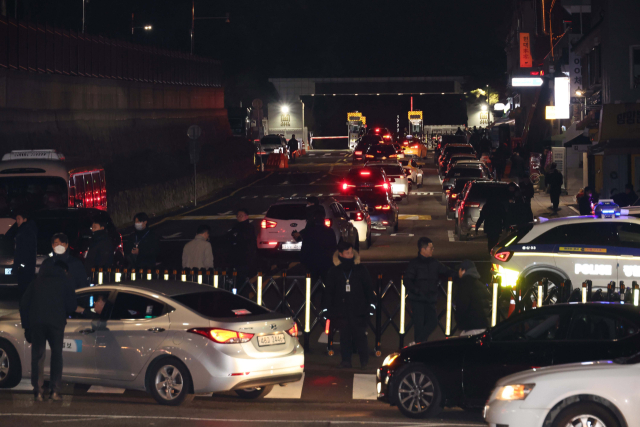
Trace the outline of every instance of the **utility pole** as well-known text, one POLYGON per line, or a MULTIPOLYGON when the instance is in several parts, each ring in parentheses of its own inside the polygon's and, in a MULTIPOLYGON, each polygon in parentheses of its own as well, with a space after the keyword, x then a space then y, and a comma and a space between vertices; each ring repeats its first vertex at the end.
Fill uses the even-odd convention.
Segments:
POLYGON ((82 0, 82 32, 84 35, 85 31, 85 4, 86 0, 82 0))
POLYGON ((195 0, 192 0, 192 17, 191 36, 191 48, 190 52, 192 56, 193 55, 194 41, 194 33, 195 13, 195 0))

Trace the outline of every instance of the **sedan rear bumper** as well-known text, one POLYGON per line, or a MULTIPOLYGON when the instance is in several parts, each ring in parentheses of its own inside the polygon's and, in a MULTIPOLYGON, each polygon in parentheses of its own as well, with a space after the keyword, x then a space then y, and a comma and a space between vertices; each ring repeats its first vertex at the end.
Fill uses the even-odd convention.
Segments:
POLYGON ((266 377, 248 380, 239 383, 234 386, 232 390, 251 388, 272 385, 282 384, 299 381, 302 378, 303 374, 301 371, 300 373, 285 375, 266 377))

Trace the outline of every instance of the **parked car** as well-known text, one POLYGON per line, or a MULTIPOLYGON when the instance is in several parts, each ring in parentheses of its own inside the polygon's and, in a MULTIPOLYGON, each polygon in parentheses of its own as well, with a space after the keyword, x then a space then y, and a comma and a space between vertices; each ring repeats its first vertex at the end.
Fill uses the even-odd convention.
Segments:
POLYGON ((463 154, 463 153, 475 155, 475 151, 473 147, 469 144, 448 144, 444 149, 439 159, 439 174, 443 175, 447 168, 448 163, 451 157, 455 154, 463 154))
MULTIPOLYGON (((72 208, 66 209, 44 210, 33 212, 28 221, 35 221, 38 230, 37 241, 36 265, 38 270, 42 263, 52 251, 51 239, 54 234, 61 232, 67 235, 69 239, 69 250, 71 255, 83 260, 90 245, 93 236, 91 227, 94 219, 98 218, 107 222, 106 230, 114 249, 114 264, 119 265, 123 264, 124 260, 122 237, 116 228, 107 212, 93 208, 72 208)), ((14 242, 6 239, 3 234, 0 238, 0 283, 10 285, 17 284, 16 278, 9 267, 13 264, 14 248, 14 242)))
MULTIPOLYGON (((257 237, 257 246, 259 251, 266 255, 287 252, 299 252, 302 247, 302 242, 296 242, 292 235, 292 231, 302 231, 306 226, 306 209, 307 199, 303 197, 278 199, 268 210, 260 225, 260 231, 257 237)), ((337 244, 340 240, 348 241, 358 250, 359 242, 358 230, 351 224, 348 214, 337 200, 332 197, 325 197, 320 200, 320 205, 325 209, 325 225, 335 232, 337 244)))
POLYGON ((281 135, 271 134, 263 137, 260 141, 261 153, 265 155, 272 154, 276 154, 280 153, 288 155, 288 148, 286 139, 281 135))
POLYGON ((442 179, 442 201, 446 201, 446 191, 453 186, 453 181, 458 178, 474 178, 484 180, 491 179, 491 176, 483 165, 471 164, 463 164, 451 169, 446 173, 442 179))
MULTIPOLYGON (((64 333, 64 360, 63 381, 147 391, 161 405, 179 406, 189 395, 233 390, 242 398, 255 398, 266 395, 274 385, 298 381, 303 376, 304 352, 297 339, 298 329, 295 320, 283 314, 273 312, 242 297, 220 289, 189 282, 179 284, 158 280, 83 288, 76 291, 77 305, 85 309, 85 314, 74 313, 67 322, 64 333), (96 310, 96 304, 100 297, 107 299, 105 305, 96 310)), ((0 380, 0 388, 12 388, 23 378, 31 377, 31 346, 26 340, 18 312, 0 318, 0 361, 5 361, 0 380)), ((47 353, 45 377, 50 364, 47 353)))
MULTIPOLYGON (((518 372, 553 365, 632 356, 637 353, 640 343, 640 314, 636 308, 629 305, 589 303, 585 304, 554 304, 514 315, 485 332, 474 336, 421 343, 403 348, 400 352, 388 355, 377 372, 378 399, 397 407, 405 415, 412 418, 421 418, 437 415, 444 407, 459 406, 466 408, 482 407, 490 397, 492 388, 499 378, 518 372)), ((527 424, 516 421, 497 425, 522 426, 527 424)), ((533 411, 528 411, 517 420, 536 415, 533 411)), ((585 426, 590 424, 572 424, 585 426)))
POLYGON ((358 232, 360 249, 368 249, 371 245, 372 241, 371 230, 371 220, 367 206, 358 196, 352 195, 342 195, 333 197, 340 203, 349 215, 350 222, 351 222, 358 232))
POLYGON ((458 198, 456 209, 456 232, 460 241, 464 241, 468 239, 469 234, 474 230, 475 225, 479 218, 480 212, 485 203, 490 196, 498 197, 506 202, 508 199, 508 187, 509 183, 505 182, 483 181, 469 181, 458 198))
POLYGON ((508 376, 499 380, 484 409, 484 419, 492 425, 516 425, 520 427, 537 427, 596 426, 616 427, 640 425, 640 401, 637 397, 637 384, 640 379, 640 352, 634 356, 596 361, 584 362, 530 370, 508 376))
POLYGON ((410 185, 409 180, 403 169, 396 160, 393 162, 383 162, 367 163, 365 167, 372 169, 376 168, 384 170, 388 180, 391 185, 391 193, 396 200, 401 200, 403 204, 408 204, 409 199, 410 185))

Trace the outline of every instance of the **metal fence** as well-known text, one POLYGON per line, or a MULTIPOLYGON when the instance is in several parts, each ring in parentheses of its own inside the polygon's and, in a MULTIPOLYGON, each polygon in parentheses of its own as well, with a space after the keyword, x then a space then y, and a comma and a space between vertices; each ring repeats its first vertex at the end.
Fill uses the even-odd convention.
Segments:
POLYGON ((41 24, 25 21, 17 21, 7 17, 0 16, 0 67, 27 72, 55 74, 156 83, 217 87, 222 86, 222 71, 219 61, 194 56, 184 53, 135 44, 105 37, 79 33, 54 27, 47 24, 41 24))

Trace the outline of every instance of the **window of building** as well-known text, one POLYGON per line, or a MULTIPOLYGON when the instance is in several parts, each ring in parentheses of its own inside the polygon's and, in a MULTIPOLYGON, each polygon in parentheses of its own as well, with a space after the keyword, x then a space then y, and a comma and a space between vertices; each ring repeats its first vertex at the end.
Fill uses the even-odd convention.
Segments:
POLYGON ((631 69, 630 73, 631 79, 631 88, 634 89, 640 88, 640 46, 630 46, 630 61, 631 69))

